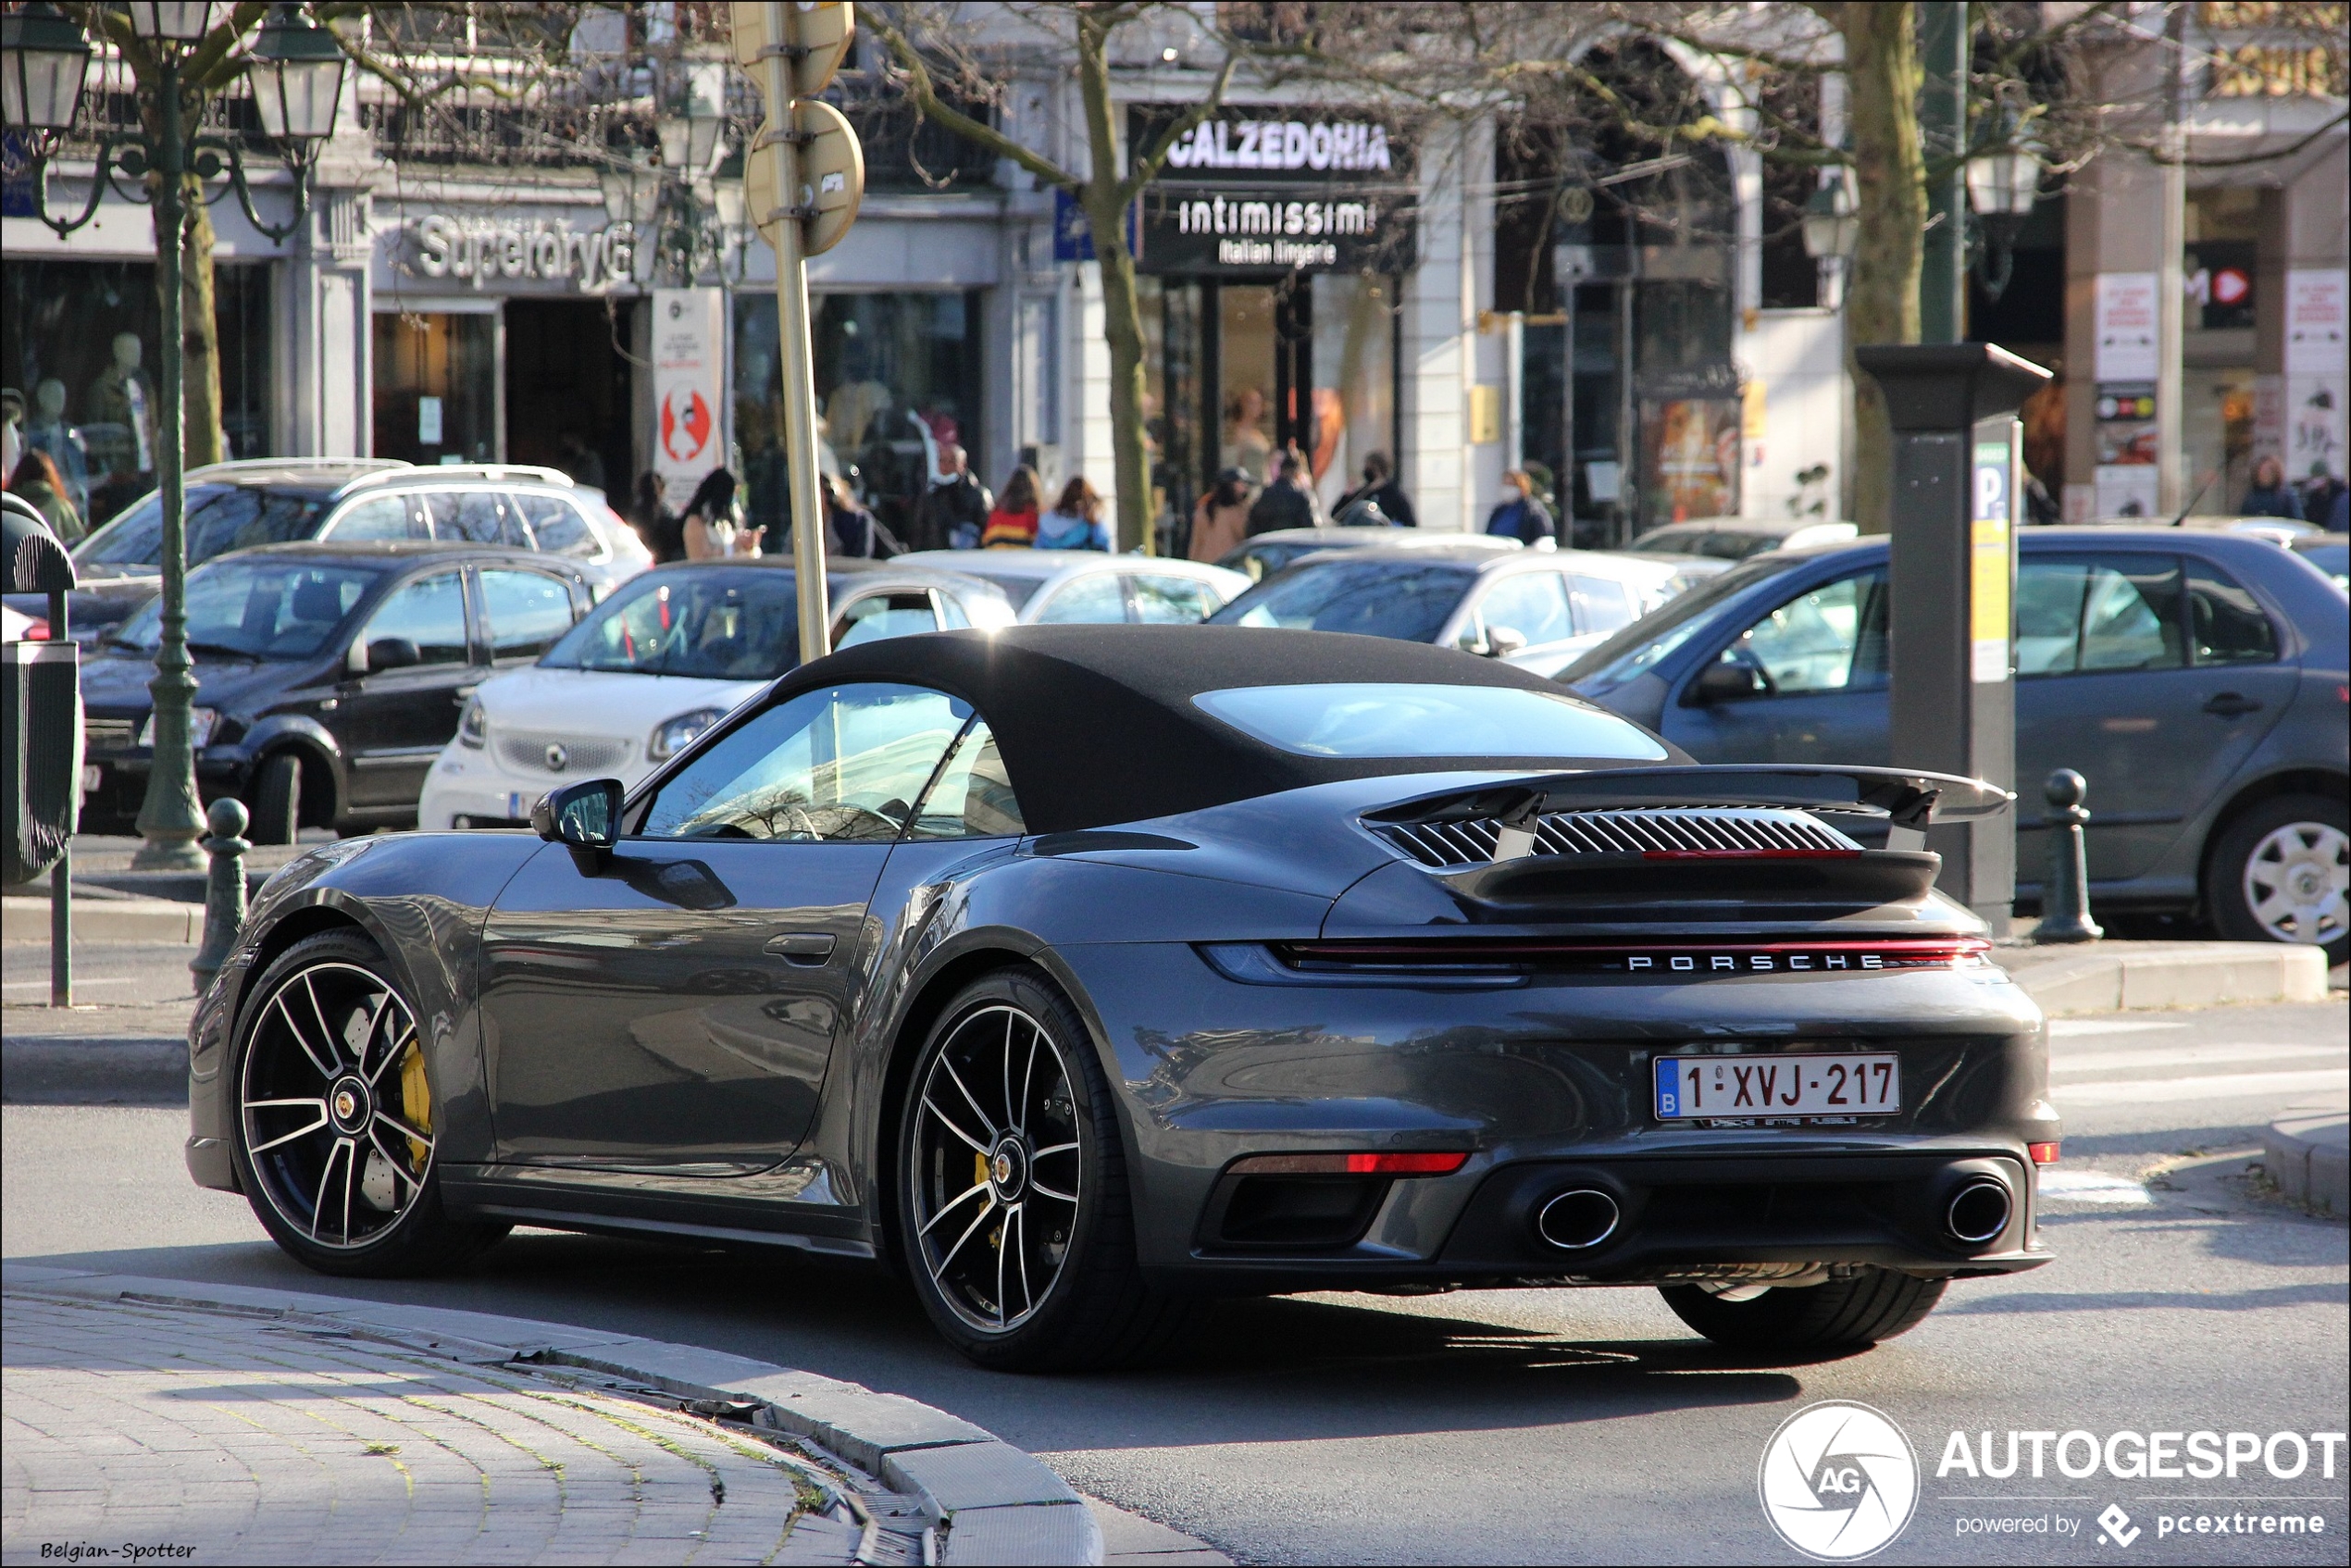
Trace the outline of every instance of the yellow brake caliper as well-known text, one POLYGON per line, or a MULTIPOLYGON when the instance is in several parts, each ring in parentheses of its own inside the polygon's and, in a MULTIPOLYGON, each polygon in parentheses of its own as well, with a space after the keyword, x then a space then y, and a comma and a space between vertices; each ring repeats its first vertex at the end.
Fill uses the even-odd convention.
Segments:
MULTIPOLYGON (((412 1039, 402 1059, 400 1075, 403 1108, 409 1125, 429 1135, 432 1132, 430 1095, 420 1045, 412 1039)), ((416 1169, 421 1170, 426 1163, 427 1146, 419 1140, 412 1138, 407 1140, 416 1169)))
MULTIPOLYGON (((985 1152, 975 1151, 975 1186, 985 1186, 989 1179, 989 1158, 985 1152)), ((989 1233, 987 1243, 992 1248, 1001 1248, 1002 1233, 1001 1223, 989 1233)))

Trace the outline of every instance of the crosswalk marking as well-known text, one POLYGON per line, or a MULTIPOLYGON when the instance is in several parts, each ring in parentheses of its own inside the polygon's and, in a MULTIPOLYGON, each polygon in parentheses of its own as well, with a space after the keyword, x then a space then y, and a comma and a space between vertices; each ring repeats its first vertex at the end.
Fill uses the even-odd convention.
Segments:
POLYGON ((2295 1095, 2328 1090, 2351 1091, 2351 1069, 2332 1068, 2259 1073, 2245 1073, 2171 1078, 2096 1081, 2063 1084, 2055 1089, 2060 1113, 2070 1106, 2162 1103, 2201 1100, 2231 1100, 2257 1096, 2295 1095))
POLYGON ((2208 1044, 2170 1049, 2051 1053, 2050 1068, 2057 1073, 2108 1072, 2122 1069, 2316 1059, 2351 1060, 2351 1045, 2295 1046, 2238 1044, 2208 1044))
POLYGON ((2074 1202, 2117 1207, 2151 1207, 2154 1197, 2141 1182, 2093 1170, 2045 1170, 2038 1175, 2038 1191, 2042 1201, 2074 1202))

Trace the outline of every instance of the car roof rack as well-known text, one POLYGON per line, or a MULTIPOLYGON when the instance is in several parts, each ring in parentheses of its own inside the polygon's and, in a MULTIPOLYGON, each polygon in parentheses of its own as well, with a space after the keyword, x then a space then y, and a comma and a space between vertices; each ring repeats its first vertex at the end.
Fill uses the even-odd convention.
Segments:
POLYGON ((185 471, 185 480, 242 473, 320 468, 324 469, 395 470, 414 467, 404 460, 388 458, 317 456, 292 456, 237 459, 199 466, 185 471))
POLYGON ((575 483, 569 474, 548 467, 507 464, 409 465, 399 469, 364 476, 354 481, 354 485, 379 483, 393 479, 409 482, 441 479, 510 480, 546 483, 568 487, 575 483))

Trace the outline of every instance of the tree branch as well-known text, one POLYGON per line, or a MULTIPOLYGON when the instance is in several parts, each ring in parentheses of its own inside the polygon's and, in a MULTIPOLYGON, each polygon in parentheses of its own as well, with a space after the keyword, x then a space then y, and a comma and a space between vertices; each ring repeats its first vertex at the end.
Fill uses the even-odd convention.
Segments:
POLYGON ((877 11, 868 10, 864 19, 883 40, 906 74, 912 96, 922 114, 939 120, 953 132, 999 156, 1010 159, 1047 184, 1077 192, 1086 182, 1003 132, 944 103, 936 92, 927 64, 909 38, 877 11))

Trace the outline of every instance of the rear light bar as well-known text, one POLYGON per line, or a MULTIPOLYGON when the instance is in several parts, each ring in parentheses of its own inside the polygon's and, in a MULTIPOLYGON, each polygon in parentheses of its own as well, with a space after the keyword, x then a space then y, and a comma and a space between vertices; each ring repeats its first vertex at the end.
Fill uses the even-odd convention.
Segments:
POLYGON ((1470 1156, 1465 1151, 1447 1152, 1376 1152, 1262 1155, 1242 1158, 1230 1167, 1230 1175, 1341 1175, 1416 1176, 1449 1175, 1461 1169, 1470 1156))
POLYGON ((1371 968, 1375 969, 1547 967, 1649 975, 1857 971, 1958 966, 1981 963, 1992 943, 1979 937, 1626 944, 1535 940, 1423 939, 1401 940, 1310 940, 1274 944, 1279 958, 1295 969, 1371 968))
POLYGON ((2056 1141, 2028 1143, 2027 1147, 2029 1155, 2034 1165, 2049 1165, 2059 1163, 2060 1156, 2060 1143, 2056 1141))

